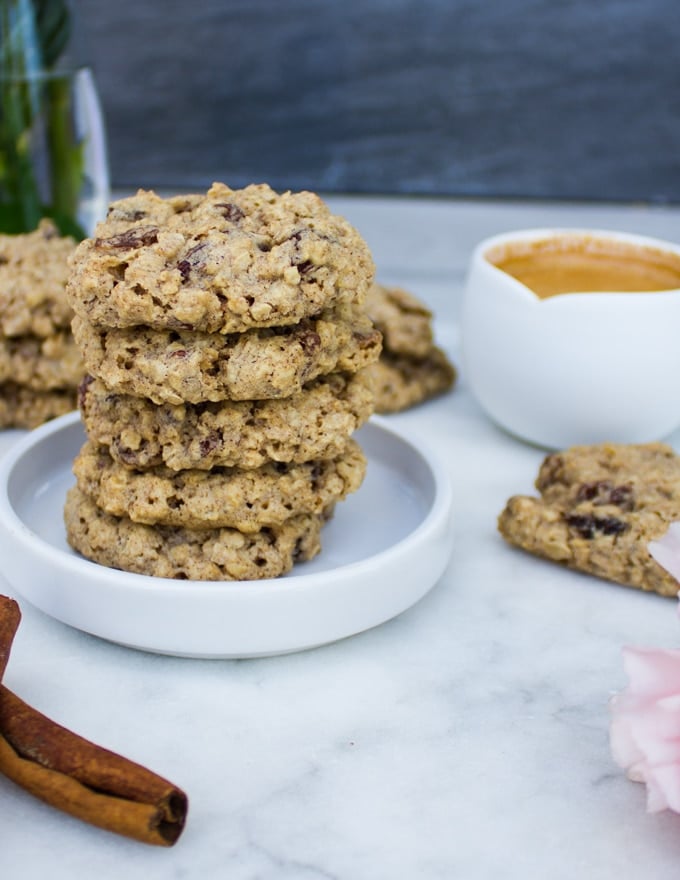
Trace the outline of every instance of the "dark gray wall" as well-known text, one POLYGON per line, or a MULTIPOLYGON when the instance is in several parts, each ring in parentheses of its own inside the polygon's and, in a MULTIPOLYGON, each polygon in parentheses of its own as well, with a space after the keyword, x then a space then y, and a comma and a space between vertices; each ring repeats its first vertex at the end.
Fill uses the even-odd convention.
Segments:
POLYGON ((264 179, 277 188, 312 188, 324 191, 680 201, 680 5, 677 0, 363 0, 115 0, 81 0, 81 30, 97 76, 108 124, 113 178, 115 186, 202 187, 217 178, 235 186, 264 179))

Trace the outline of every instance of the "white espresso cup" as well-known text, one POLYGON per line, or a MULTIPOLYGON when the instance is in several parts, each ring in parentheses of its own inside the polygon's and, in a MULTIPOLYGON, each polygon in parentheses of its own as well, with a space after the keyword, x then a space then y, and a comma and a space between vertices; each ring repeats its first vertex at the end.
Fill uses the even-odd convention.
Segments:
POLYGON ((502 428, 522 439, 549 449, 604 442, 637 443, 665 438, 680 426, 680 245, 643 236, 600 230, 576 229, 532 229, 504 234, 482 241, 473 252, 465 287, 462 314, 462 365, 472 391, 487 414, 502 428))

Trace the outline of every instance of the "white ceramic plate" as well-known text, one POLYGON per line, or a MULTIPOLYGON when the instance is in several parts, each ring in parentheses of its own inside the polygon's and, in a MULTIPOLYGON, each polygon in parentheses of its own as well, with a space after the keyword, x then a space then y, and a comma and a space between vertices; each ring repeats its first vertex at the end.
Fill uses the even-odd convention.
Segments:
POLYGON ((436 584, 450 557, 452 495, 447 468, 377 418, 355 434, 368 459, 367 475, 360 490, 337 507, 335 516, 322 531, 322 551, 315 560, 297 565, 291 574, 278 579, 242 582, 190 582, 126 573, 82 559, 66 544, 62 512, 66 490, 73 482, 71 464, 86 437, 77 411, 50 422, 15 442, 0 462, 0 546, 4 576, 21 595, 50 616, 86 632, 131 647, 178 656, 238 658, 276 654, 309 648, 347 637, 385 622, 414 604, 436 584))

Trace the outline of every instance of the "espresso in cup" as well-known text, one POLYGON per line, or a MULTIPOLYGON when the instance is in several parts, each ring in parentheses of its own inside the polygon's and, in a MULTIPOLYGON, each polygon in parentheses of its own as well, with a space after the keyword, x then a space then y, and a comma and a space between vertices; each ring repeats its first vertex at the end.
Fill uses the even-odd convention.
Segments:
POLYGON ((571 235, 563 237, 557 236, 534 241, 517 241, 505 243, 487 251, 486 257, 493 265, 522 283, 541 299, 567 293, 600 292, 654 292, 680 289, 680 255, 648 246, 627 243, 604 237, 579 236, 571 235))
POLYGON ((665 438, 680 428, 680 344, 680 244, 649 237, 596 229, 534 229, 505 233, 479 243, 472 254, 464 292, 461 317, 462 367, 472 392, 493 421, 513 435, 551 450, 575 445, 608 442, 638 443, 665 438))

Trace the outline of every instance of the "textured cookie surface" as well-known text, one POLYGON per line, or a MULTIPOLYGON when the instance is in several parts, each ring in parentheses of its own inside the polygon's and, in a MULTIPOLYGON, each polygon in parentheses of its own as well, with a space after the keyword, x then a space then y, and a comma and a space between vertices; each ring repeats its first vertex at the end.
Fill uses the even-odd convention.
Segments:
POLYGON ((366 302, 366 311, 383 336, 383 349, 392 353, 422 358, 427 356, 433 346, 432 312, 413 294, 400 288, 386 286, 375 282, 369 290, 366 302))
POLYGON ((299 514, 319 514, 360 487, 365 473, 366 461, 356 441, 350 439, 343 453, 334 459, 293 464, 269 463, 256 469, 219 468, 174 472, 167 469, 135 470, 114 461, 105 448, 86 443, 76 457, 73 468, 80 490, 94 501, 102 511, 119 517, 126 516, 134 522, 203 528, 232 527, 244 532, 257 532, 265 526, 277 526, 299 514))
POLYGON ((67 413, 76 409, 77 389, 46 391, 35 391, 12 382, 0 383, 0 428, 9 428, 32 429, 51 419, 67 413))
POLYGON ((155 193, 143 191, 113 204, 105 221, 98 225, 95 236, 80 243, 75 254, 67 293, 75 311, 91 323, 108 328, 144 325, 158 329, 191 329, 209 333, 241 332, 250 328, 289 325, 340 303, 362 304, 375 271, 369 249, 357 231, 343 218, 333 215, 318 195, 308 192, 279 194, 263 183, 236 190, 216 182, 206 194, 160 198, 155 193))
POLYGON ((117 392, 147 397, 155 403, 197 403, 205 401, 267 399, 282 398, 300 392, 305 384, 320 375, 336 371, 355 372, 378 359, 381 347, 381 335, 362 311, 348 308, 326 312, 293 326, 252 330, 239 334, 203 334, 184 330, 166 331, 138 328, 108 330, 99 329, 77 317, 73 320, 73 331, 89 372, 117 392))
POLYGON ((0 332, 5 336, 21 336, 31 334, 40 337, 52 336, 70 327, 72 312, 65 290, 69 270, 68 261, 76 246, 76 242, 70 238, 60 236, 51 222, 44 220, 35 232, 18 235, 0 235, 0 332))
POLYGON ((433 313, 415 296, 404 289, 373 283, 367 298, 366 311, 383 338, 380 360, 369 367, 369 373, 373 382, 376 412, 385 414, 404 410, 450 390, 456 380, 456 371, 443 350, 434 344, 433 313))
POLYGON ((84 375, 85 370, 80 353, 70 332, 65 330, 50 336, 42 338, 30 335, 6 338, 0 336, 0 382, 14 382, 34 390, 50 390, 64 388, 76 389, 84 375))
POLYGON ((372 380, 376 412, 385 414, 404 410, 444 393, 452 388, 456 377, 456 371, 443 351, 434 345, 426 356, 417 358, 394 354, 383 350, 379 360, 367 369, 372 380))
POLYGON ((97 444, 107 446, 112 457, 125 464, 141 468, 164 465, 174 470, 220 466, 257 468, 269 461, 288 463, 331 458, 342 452, 350 435, 364 423, 373 411, 373 396, 368 375, 365 370, 353 374, 334 373, 314 380, 300 392, 288 398, 259 401, 229 401, 199 404, 155 404, 140 397, 113 393, 100 381, 88 377, 81 385, 79 405, 88 436, 97 444))
POLYGON ((509 500, 498 521, 499 531, 509 542, 532 553, 575 569, 626 585, 668 596, 676 596, 680 585, 648 554, 647 543, 663 536, 670 522, 680 518, 680 457, 668 445, 658 443, 636 445, 606 444, 574 447, 548 456, 541 466, 536 482, 540 497, 516 496, 509 500))
POLYGON ((277 577, 288 572, 295 563, 313 558, 320 551, 320 533, 323 522, 323 516, 307 515, 292 518, 279 527, 266 528, 252 534, 244 534, 235 529, 223 528, 197 530, 167 526, 151 526, 112 516, 102 511, 75 486, 67 494, 64 515, 68 541, 72 548, 90 560, 109 567, 158 577, 195 580, 251 580, 277 577))

